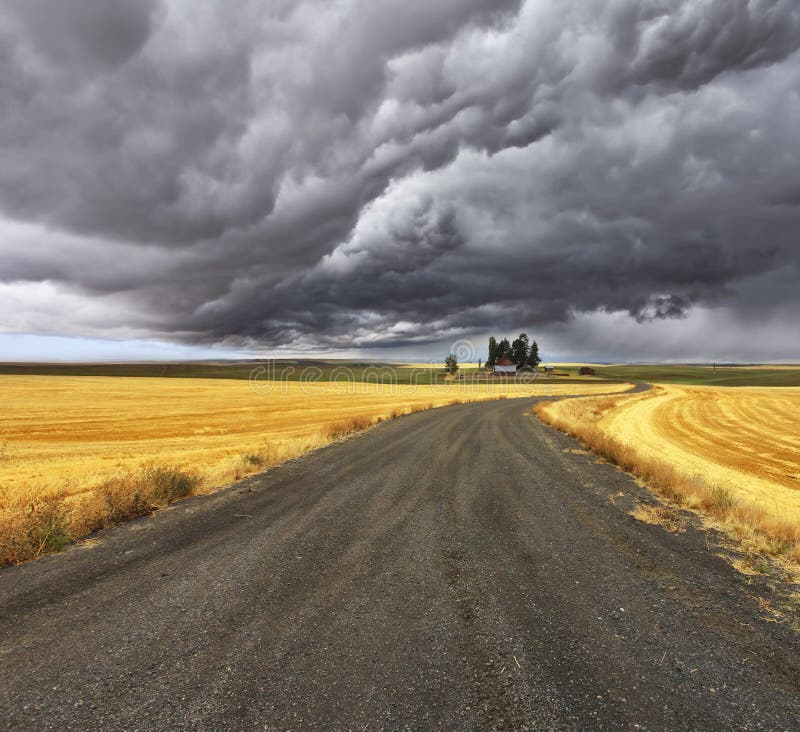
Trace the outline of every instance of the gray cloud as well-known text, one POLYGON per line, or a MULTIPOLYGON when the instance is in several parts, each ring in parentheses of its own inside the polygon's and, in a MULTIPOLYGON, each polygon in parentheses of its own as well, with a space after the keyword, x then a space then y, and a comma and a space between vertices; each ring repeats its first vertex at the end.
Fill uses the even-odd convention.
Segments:
POLYGON ((621 314, 643 332, 658 333, 657 323, 724 309, 726 328, 756 310, 776 318, 800 304, 791 283, 799 268, 800 152, 795 142, 800 110, 800 10, 794 0, 580 0, 516 2, 371 0, 236 3, 141 0, 10 0, 0 11, 0 93, 7 111, 0 120, 0 303, 15 308, 0 328, 147 337, 284 348, 389 348, 497 329, 538 328, 580 340, 586 319, 609 328, 605 314, 621 314))
POLYGON ((156 0, 116 0, 110 3, 103 0, 71 0, 67 3, 50 0, 9 0, 5 8, 18 23, 19 30, 26 35, 33 50, 55 66, 62 65, 79 69, 85 73, 119 65, 127 61, 139 51, 150 35, 156 0))

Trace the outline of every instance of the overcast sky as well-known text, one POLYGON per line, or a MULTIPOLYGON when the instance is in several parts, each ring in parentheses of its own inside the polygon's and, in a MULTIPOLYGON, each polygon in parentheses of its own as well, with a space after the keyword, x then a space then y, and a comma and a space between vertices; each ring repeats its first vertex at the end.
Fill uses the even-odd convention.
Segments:
POLYGON ((524 330, 538 339, 547 360, 800 360, 800 6, 796 0, 242 0, 2 0, 0 21, 0 358, 57 358, 145 358, 248 354, 328 353, 421 360, 447 351, 450 342, 514 334, 524 330))

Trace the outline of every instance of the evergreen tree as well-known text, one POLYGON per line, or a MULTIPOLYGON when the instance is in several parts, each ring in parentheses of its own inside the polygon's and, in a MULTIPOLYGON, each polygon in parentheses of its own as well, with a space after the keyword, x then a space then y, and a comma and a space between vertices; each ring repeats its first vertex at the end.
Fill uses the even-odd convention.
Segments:
POLYGON ((488 353, 487 366, 494 366, 496 362, 497 358, 498 344, 494 336, 489 337, 488 353))
POLYGON ((527 334, 523 333, 511 343, 511 357, 519 369, 526 365, 528 360, 529 340, 527 334))
POLYGON ((503 358, 511 355, 511 349, 510 344, 507 338, 503 338, 497 345, 496 361, 498 361, 503 358))
POLYGON ((537 343, 535 339, 530 345, 530 349, 527 360, 529 365, 534 369, 538 368, 538 366, 541 361, 539 355, 539 351, 537 343))

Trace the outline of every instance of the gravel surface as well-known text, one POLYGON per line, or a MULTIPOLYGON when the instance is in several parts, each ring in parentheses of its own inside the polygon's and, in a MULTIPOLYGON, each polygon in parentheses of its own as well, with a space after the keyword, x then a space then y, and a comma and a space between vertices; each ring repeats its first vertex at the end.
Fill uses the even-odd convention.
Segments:
POLYGON ((187 500, 157 514, 105 532, 94 543, 0 573, 0 726, 23 729, 459 729, 800 729, 800 641, 788 625, 764 614, 769 583, 740 575, 717 555, 718 537, 692 526, 676 535, 628 516, 638 500, 653 500, 627 476, 577 449, 576 443, 526 415, 533 399, 462 405, 402 418, 206 497, 187 500))

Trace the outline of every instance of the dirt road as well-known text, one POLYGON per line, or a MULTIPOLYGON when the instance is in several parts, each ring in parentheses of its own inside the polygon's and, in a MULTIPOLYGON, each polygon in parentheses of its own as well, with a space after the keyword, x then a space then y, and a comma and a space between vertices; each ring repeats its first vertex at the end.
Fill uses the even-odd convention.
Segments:
POLYGON ((430 728, 797 729, 800 714, 800 642, 787 623, 772 622, 761 607, 769 598, 765 579, 750 581, 714 555, 715 537, 692 528, 679 535, 636 521, 627 514, 645 493, 623 474, 574 450, 577 444, 524 415, 533 400, 508 400, 446 408, 399 419, 217 494, 184 502, 156 515, 104 533, 94 547, 75 547, 60 555, 0 572, 0 725, 23 729, 323 729, 430 728))

